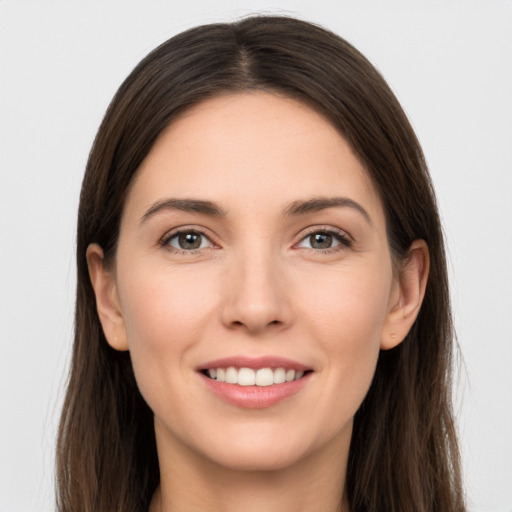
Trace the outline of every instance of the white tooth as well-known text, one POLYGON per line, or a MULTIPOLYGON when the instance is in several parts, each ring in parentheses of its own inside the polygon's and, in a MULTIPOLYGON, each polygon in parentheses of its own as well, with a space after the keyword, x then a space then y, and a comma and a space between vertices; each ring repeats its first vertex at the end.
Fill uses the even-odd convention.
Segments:
POLYGON ((286 379, 286 373, 284 368, 278 368, 274 370, 273 375, 273 380, 274 384, 277 384, 284 383, 286 379))
POLYGON ((293 380, 297 380, 301 378, 304 374, 304 372, 302 371, 297 371, 295 375, 295 379, 293 380))
POLYGON ((208 372, 209 376, 213 379, 217 378, 216 377, 216 370, 214 369, 209 369, 208 372))
POLYGON ((225 382, 225 370, 222 368, 217 368, 216 371, 216 377, 217 381, 221 382, 225 382))
POLYGON ((269 386, 273 384, 273 372, 271 368, 262 368, 256 371, 255 384, 258 386, 269 386))
POLYGON ((236 368, 231 366, 226 369, 225 378, 225 382, 228 383, 233 384, 237 384, 238 382, 238 373, 236 368))
POLYGON ((295 377, 295 370, 291 369, 286 372, 286 377, 285 377, 287 382, 293 381, 295 377))
POLYGON ((242 386, 251 386, 255 385, 256 374, 254 370, 249 368, 240 368, 238 372, 238 384, 242 386))

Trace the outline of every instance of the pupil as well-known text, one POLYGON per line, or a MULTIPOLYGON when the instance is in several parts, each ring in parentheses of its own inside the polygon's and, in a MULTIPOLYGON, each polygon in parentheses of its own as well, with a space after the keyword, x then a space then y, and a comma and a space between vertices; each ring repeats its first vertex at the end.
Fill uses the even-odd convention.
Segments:
POLYGON ((311 236, 312 243, 311 244, 313 248, 329 248, 332 244, 332 235, 327 234, 323 233, 318 233, 311 236))
POLYGON ((183 233, 179 235, 179 244, 181 248, 186 249, 195 249, 199 248, 201 244, 201 240, 199 235, 194 233, 183 233))

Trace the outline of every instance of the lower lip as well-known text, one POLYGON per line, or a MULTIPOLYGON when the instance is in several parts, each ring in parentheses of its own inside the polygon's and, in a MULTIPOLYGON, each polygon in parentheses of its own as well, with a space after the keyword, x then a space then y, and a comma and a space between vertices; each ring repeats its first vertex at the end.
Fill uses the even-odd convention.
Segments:
POLYGON ((298 380, 267 386, 243 386, 221 382, 210 378, 201 373, 201 375, 209 389, 215 394, 230 404, 241 408, 260 409, 270 407, 298 393, 309 381, 313 372, 306 374, 298 380))

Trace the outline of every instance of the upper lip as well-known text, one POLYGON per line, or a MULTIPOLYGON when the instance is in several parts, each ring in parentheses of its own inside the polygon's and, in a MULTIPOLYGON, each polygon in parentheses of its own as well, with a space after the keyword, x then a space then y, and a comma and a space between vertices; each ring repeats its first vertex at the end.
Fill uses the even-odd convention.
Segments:
POLYGON ((199 370, 203 370, 219 368, 225 368, 229 367, 258 369, 263 368, 276 368, 293 369, 297 371, 301 371, 312 370, 312 368, 291 359, 278 356, 268 356, 250 357, 241 355, 237 356, 226 357, 206 362, 197 368, 199 370))

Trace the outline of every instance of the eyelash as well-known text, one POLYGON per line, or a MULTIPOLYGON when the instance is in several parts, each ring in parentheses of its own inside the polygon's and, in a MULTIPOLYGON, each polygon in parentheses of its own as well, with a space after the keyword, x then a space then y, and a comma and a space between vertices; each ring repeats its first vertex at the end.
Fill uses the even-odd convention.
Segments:
MULTIPOLYGON (((330 227, 323 228, 319 227, 309 230, 300 240, 299 243, 300 243, 315 234, 323 234, 330 235, 339 242, 339 245, 330 248, 322 249, 309 248, 305 247, 305 249, 316 254, 321 254, 325 255, 335 253, 352 246, 352 241, 344 231, 335 229, 330 227)), ((163 237, 160 242, 160 245, 170 252, 176 254, 194 255, 201 251, 203 248, 189 250, 179 249, 169 245, 170 241, 183 234, 193 234, 205 237, 212 245, 213 243, 207 235, 203 231, 195 229, 186 229, 182 230, 179 230, 163 237)))
POLYGON ((301 239, 299 243, 305 240, 315 234, 325 234, 330 235, 340 243, 337 246, 324 249, 306 248, 308 251, 312 251, 316 254, 321 254, 326 255, 341 251, 348 248, 352 247, 352 241, 349 237, 344 231, 329 227, 321 228, 316 227, 307 232, 301 239))
POLYGON ((178 254, 195 255, 203 249, 201 248, 189 250, 180 249, 169 245, 170 241, 175 238, 183 234, 193 234, 201 236, 205 238, 212 244, 213 244, 210 238, 203 231, 195 229, 184 229, 173 232, 169 236, 165 235, 160 241, 160 245, 170 252, 174 254, 178 254))

